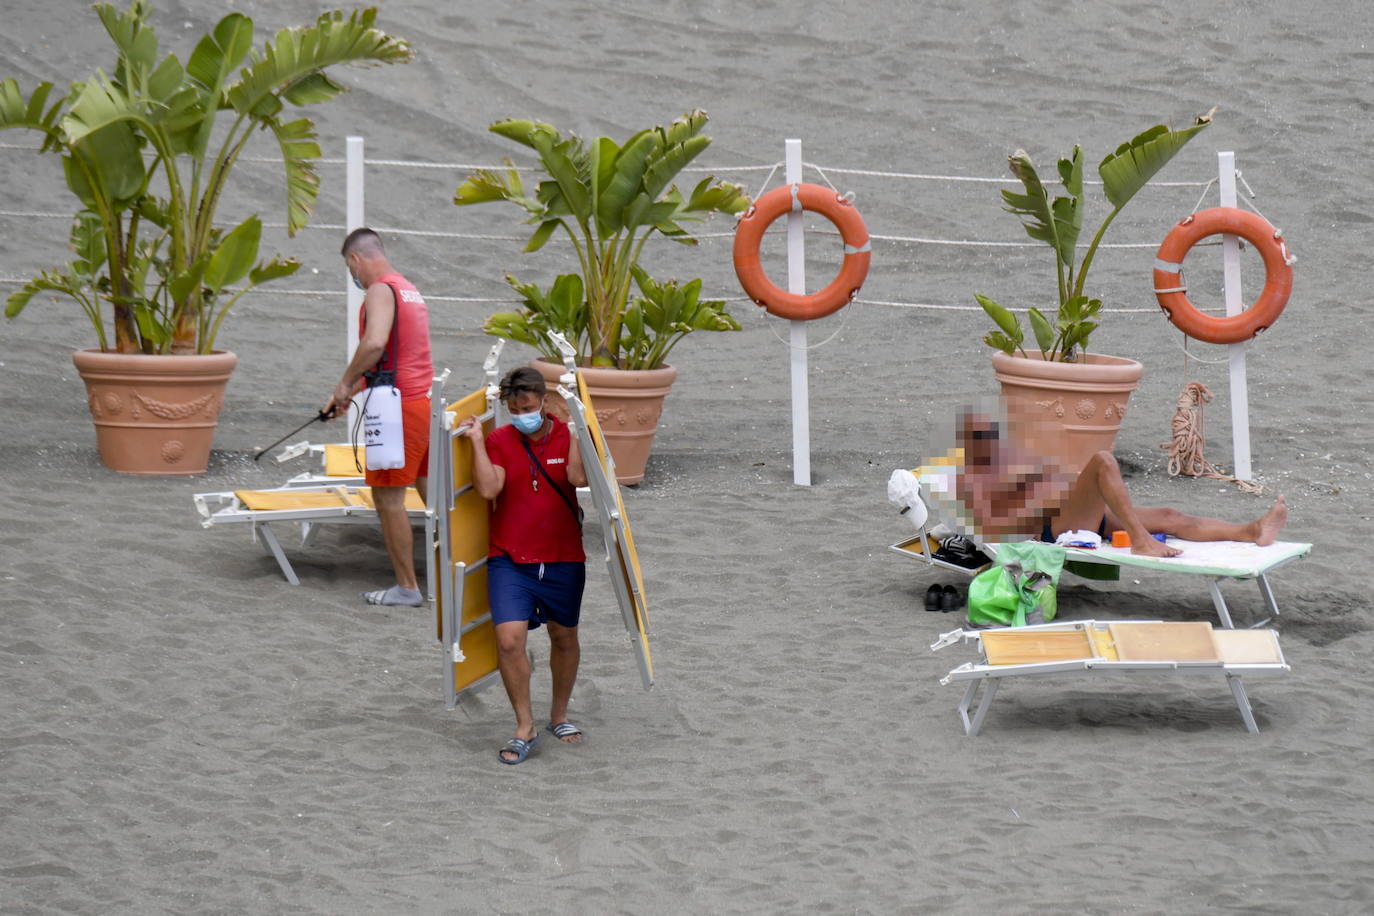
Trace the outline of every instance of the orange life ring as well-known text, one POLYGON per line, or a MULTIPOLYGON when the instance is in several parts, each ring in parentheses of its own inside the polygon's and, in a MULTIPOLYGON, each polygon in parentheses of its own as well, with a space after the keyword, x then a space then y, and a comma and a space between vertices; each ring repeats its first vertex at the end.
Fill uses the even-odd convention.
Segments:
POLYGON ((1248 211, 1227 207, 1215 207, 1192 214, 1172 228, 1158 250, 1153 274, 1155 290, 1159 304, 1173 324, 1191 338, 1217 344, 1238 343, 1252 338, 1272 325, 1283 311, 1292 289, 1294 261, 1280 233, 1263 218, 1248 211), (1266 279, 1263 291, 1255 303, 1239 314, 1221 318, 1204 315, 1188 300, 1181 276, 1182 262, 1189 249, 1201 239, 1218 234, 1235 235, 1249 242, 1261 255, 1265 268, 1266 279))
POLYGON ((853 299, 867 275, 871 254, 869 237, 864 221, 852 203, 829 188, 803 183, 780 186, 760 196, 739 221, 733 247, 734 266, 742 288, 753 301, 779 317, 797 320, 811 320, 834 313, 853 299), (774 220, 786 213, 802 210, 819 213, 836 226, 844 244, 843 264, 836 278, 821 291, 808 295, 785 292, 769 280, 760 262, 760 246, 764 232, 774 220))

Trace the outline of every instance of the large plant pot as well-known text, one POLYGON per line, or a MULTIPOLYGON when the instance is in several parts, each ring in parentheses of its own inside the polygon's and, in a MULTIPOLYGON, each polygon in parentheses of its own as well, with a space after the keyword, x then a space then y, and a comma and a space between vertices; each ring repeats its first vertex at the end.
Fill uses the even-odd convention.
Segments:
POLYGON ((98 449, 102 462, 117 472, 141 475, 186 475, 204 473, 226 384, 237 362, 235 354, 223 351, 205 355, 156 356, 83 350, 73 354, 74 363, 87 388, 88 403, 96 428, 98 449))
POLYGON ((1025 358, 996 352, 991 359, 1006 402, 1013 437, 1027 449, 1045 457, 1057 457, 1076 474, 1097 450, 1112 450, 1132 392, 1137 388, 1144 369, 1141 363, 1126 358, 1089 354, 1077 363, 1047 362, 1037 353, 1025 358))
MULTIPOLYGON (((666 397, 677 375, 677 370, 669 366, 651 370, 626 370, 590 367, 578 368, 587 383, 595 414, 615 463, 617 482, 628 485, 637 484, 642 480, 666 397)), ((564 366, 536 359, 531 363, 544 377, 550 388, 549 409, 565 421, 568 417, 567 405, 553 390, 564 371, 564 366)))

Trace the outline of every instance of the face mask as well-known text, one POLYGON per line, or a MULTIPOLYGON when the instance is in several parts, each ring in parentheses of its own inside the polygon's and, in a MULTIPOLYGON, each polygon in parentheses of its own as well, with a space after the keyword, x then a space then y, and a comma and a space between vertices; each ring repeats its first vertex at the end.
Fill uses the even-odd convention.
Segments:
POLYGON ((523 434, 530 435, 540 430, 545 422, 541 411, 537 410, 529 413, 519 414, 511 414, 512 424, 523 434))
POLYGON ((354 286, 359 290, 366 291, 366 288, 357 277, 350 274, 350 277, 354 286))

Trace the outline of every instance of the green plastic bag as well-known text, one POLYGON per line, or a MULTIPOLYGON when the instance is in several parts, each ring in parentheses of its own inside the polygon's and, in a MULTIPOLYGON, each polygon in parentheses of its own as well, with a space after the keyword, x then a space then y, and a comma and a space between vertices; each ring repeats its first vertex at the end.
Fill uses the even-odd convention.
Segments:
POLYGON ((979 626, 1024 626, 1030 623, 1041 623, 1053 620, 1057 612, 1056 588, 1065 560, 1065 550, 1052 544, 1035 541, 998 544, 996 565, 976 576, 970 585, 968 597, 968 618, 970 623, 979 626))

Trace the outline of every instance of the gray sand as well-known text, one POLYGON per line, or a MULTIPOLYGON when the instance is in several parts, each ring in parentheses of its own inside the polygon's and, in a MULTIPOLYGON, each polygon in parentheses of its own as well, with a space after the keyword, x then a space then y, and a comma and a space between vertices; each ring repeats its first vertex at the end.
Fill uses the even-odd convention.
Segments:
MULTIPOLYGON (((862 302, 812 328, 811 368, 815 487, 791 486, 785 326, 737 302, 743 333, 689 339, 645 484, 626 493, 647 576, 659 684, 643 692, 600 563, 590 576, 575 717, 590 737, 579 749, 544 740, 527 765, 503 768, 494 757, 512 722, 499 689, 452 713, 441 702, 442 664, 428 611, 363 608, 355 596, 389 575, 377 532, 328 532, 295 559, 304 585, 291 589, 242 529, 199 530, 191 493, 274 484, 300 468, 255 467, 248 457, 323 402, 344 350, 341 297, 258 296, 244 302, 220 341, 240 357, 207 476, 180 480, 123 479, 101 467, 70 351, 92 341, 74 305, 40 303, 0 329, 5 435, 0 444, 0 912, 628 912, 1369 912, 1371 892, 1370 606, 1363 543, 1370 534, 1371 393, 1358 330, 1366 315, 1372 41, 1364 5, 1324 0, 1308 11, 1254 3, 883 4, 698 3, 456 4, 388 1, 382 24, 420 47, 412 66, 341 74, 356 91, 316 113, 327 156, 361 132, 373 158, 482 163, 519 152, 484 130, 495 118, 520 115, 616 137, 698 106, 711 112, 709 166, 770 166, 792 135, 821 166, 976 177, 1002 176, 1007 152, 1024 146, 1043 167, 1080 141, 1090 165, 1139 128, 1220 107, 1216 121, 1162 177, 1206 181, 1227 148, 1298 255, 1296 292, 1280 323, 1249 349, 1255 475, 1293 509, 1286 539, 1314 542, 1313 556, 1275 576, 1290 676, 1252 684, 1260 735, 1247 735, 1220 680, 1043 681, 1004 688, 980 738, 964 738, 954 709, 959 691, 936 680, 968 654, 926 648, 955 619, 920 610, 933 575, 884 549, 908 530, 883 499, 886 475, 923 454, 949 403, 993 393, 981 313, 877 306, 875 300, 971 306, 974 289, 1012 305, 1041 304, 1053 278, 1047 250, 878 243, 862 302)), ((1268 504, 1222 483, 1168 479, 1160 449, 1186 369, 1178 335, 1151 306, 1149 248, 1104 250, 1092 285, 1116 309, 1093 345, 1148 367, 1117 446, 1138 501, 1248 519, 1268 504)), ((433 299, 435 351, 461 388, 479 381, 487 306, 436 297, 506 297, 503 272, 548 281, 559 256, 521 256, 518 243, 393 236, 392 257, 433 299)), ((988 185, 831 174, 879 235, 1018 241, 1024 237, 988 185)), ((105 40, 83 2, 7 4, 0 75, 63 79, 110 62, 105 40)), ((449 205, 462 170, 371 169, 370 223, 472 234, 519 235, 514 212, 449 205)), ((1118 585, 1071 582, 1060 591, 1066 616, 1213 620, 1200 584, 1129 574, 1118 585)), ((228 7, 272 28, 312 18, 314 3, 166 1, 156 14, 165 42, 181 52, 228 7)), ((63 257, 64 221, 0 218, 0 277, 25 277, 63 257)), ((0 149, 5 210, 68 212, 55 161, 0 149)), ((1195 186, 1145 190, 1108 241, 1156 243, 1202 192, 1195 186)), ((705 276, 709 294, 737 298, 726 237, 687 252, 660 243, 650 258, 661 276, 705 276)), ((342 289, 335 231, 312 231, 278 243, 307 266, 280 289, 342 289)), ((283 217, 273 167, 248 163, 223 213, 283 217)), ((1225 365, 1191 364, 1219 397, 1208 413, 1208 457, 1230 465, 1225 365)), ((326 164, 317 223, 342 222, 341 167, 326 164)), ((1249 585, 1225 589, 1242 625, 1263 616, 1249 585)), ((813 246, 813 285, 834 270, 825 239, 813 246)), ((753 192, 765 171, 739 173, 753 192)))

